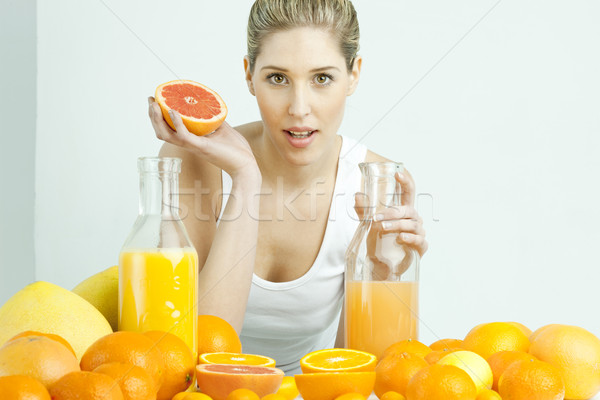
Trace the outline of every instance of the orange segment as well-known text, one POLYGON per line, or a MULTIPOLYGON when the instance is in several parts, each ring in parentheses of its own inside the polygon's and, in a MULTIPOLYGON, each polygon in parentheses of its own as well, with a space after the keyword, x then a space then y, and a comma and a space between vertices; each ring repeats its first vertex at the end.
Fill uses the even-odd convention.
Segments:
POLYGON ((328 372, 337 372, 342 371, 349 372, 374 371, 377 363, 377 358, 373 354, 357 350, 334 348, 314 351, 304 356, 300 361, 300 365, 303 373, 328 372))
POLYGON ((304 400, 331 400, 341 395, 348 393, 359 393, 366 397, 370 395, 374 387, 376 376, 376 372, 328 372, 324 373, 306 373, 299 375, 295 375, 296 384, 301 395, 304 400))
POLYGON ((271 367, 275 367, 276 361, 269 357, 260 355, 224 352, 215 352, 213 353, 205 353, 199 356, 199 364, 217 364, 240 365, 247 365, 271 367))

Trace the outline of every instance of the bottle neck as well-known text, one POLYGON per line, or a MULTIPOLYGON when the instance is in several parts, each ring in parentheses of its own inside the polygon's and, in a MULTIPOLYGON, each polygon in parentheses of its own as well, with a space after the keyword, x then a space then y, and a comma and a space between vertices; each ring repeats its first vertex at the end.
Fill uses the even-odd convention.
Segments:
POLYGON ((139 210, 140 216, 161 216, 162 220, 171 219, 175 220, 179 219, 178 209, 179 205, 178 198, 178 176, 180 171, 181 159, 175 158, 144 157, 138 159, 138 168, 140 176, 140 195, 139 210))
POLYGON ((160 215, 164 218, 168 218, 179 219, 178 210, 179 203, 178 200, 178 177, 176 173, 167 173, 145 172, 140 174, 140 188, 139 211, 140 215, 160 215))
POLYGON ((401 205, 401 189, 400 185, 395 178, 395 174, 402 171, 402 165, 397 163, 391 163, 362 163, 360 166, 364 179, 364 192, 367 196, 368 206, 365 213, 365 217, 370 219, 377 213, 388 207, 401 205))

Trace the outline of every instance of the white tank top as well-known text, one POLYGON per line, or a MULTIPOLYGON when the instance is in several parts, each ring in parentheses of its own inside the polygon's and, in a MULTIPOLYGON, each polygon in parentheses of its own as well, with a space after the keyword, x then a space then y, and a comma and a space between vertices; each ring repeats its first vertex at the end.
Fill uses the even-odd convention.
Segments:
MULTIPOLYGON (((365 160, 367 148, 352 138, 342 136, 342 144, 338 164, 336 180, 327 225, 320 250, 311 268, 302 276, 296 280, 285 282, 271 282, 254 275, 252 281, 243 327, 240 336, 244 353, 265 355, 275 359, 278 367, 288 375, 300 373, 299 359, 311 351, 334 347, 343 300, 344 288, 345 253, 358 224, 358 218, 354 210, 354 194, 361 190, 361 173, 357 165, 365 160)), ((228 194, 231 190, 231 178, 223 172, 223 202, 221 210, 224 210, 228 194)))

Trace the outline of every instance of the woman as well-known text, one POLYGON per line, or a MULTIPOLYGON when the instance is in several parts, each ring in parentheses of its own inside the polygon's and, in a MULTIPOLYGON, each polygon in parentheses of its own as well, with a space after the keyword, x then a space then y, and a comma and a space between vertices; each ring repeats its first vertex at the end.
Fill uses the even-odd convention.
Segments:
MULTIPOLYGON (((159 155, 183 158, 180 190, 194 190, 195 196, 183 196, 180 203, 190 211, 183 222, 200 257, 199 313, 223 316, 240 332, 245 353, 271 355, 288 374, 297 372, 299 358, 313 350, 343 345, 341 307, 343 296, 344 254, 357 224, 357 214, 344 209, 345 200, 360 190, 361 181, 358 162, 388 161, 352 139, 338 135, 347 96, 353 93, 359 81, 362 59, 357 53, 359 34, 356 12, 349 0, 257 0, 252 7, 248 24, 248 53, 244 58, 245 77, 250 93, 256 97, 262 120, 233 128, 225 123, 211 135, 198 137, 188 132, 176 112, 171 115, 177 131, 172 131, 163 120, 158 104, 149 98, 149 114, 157 137, 165 142, 159 155), (226 202, 214 194, 230 193, 226 202)), ((414 186, 410 174, 396 176, 404 191, 402 207, 388 209, 382 217, 385 229, 398 233, 398 240, 423 254, 427 248, 422 222, 414 208, 414 186)), ((359 212, 361 196, 357 196, 357 205, 359 212)))

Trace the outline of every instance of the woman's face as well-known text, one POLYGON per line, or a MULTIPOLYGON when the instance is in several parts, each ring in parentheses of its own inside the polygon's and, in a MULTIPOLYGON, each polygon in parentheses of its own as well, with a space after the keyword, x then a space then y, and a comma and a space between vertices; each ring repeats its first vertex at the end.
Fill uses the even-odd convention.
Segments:
POLYGON ((352 71, 347 70, 346 63, 335 37, 326 30, 312 27, 303 27, 269 34, 264 39, 252 73, 249 70, 247 57, 245 61, 246 75, 250 90, 256 97, 264 124, 265 133, 281 156, 293 165, 308 165, 323 157, 331 154, 344 111, 346 97, 354 92, 359 76, 361 59, 357 59, 352 71))

